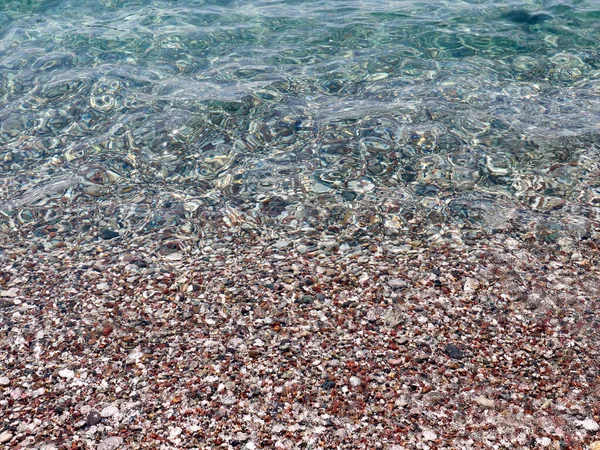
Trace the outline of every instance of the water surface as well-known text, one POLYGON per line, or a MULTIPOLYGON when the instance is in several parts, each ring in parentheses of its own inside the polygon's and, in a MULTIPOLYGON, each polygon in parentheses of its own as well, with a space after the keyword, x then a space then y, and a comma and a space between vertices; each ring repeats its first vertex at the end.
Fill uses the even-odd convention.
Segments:
POLYGON ((189 223, 202 216, 211 221, 211 211, 243 211, 259 222, 296 220, 299 226, 358 221, 354 212, 364 207, 375 211, 384 232, 399 232, 417 219, 418 226, 440 228, 440 224, 493 231, 529 227, 551 240, 563 232, 585 236, 600 217, 600 7, 596 1, 385 1, 381 0, 265 1, 150 1, 16 0, 0 2, 0 226, 4 229, 30 229, 43 236, 49 228, 71 233, 90 232, 101 216, 113 229, 143 233, 163 229, 191 231, 189 223))

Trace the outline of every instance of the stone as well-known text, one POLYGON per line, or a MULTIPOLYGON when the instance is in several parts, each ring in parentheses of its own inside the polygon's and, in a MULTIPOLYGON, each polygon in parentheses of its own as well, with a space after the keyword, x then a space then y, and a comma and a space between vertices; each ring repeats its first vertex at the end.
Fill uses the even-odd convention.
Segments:
POLYGON ((0 386, 6 386, 10 384, 10 381, 8 377, 4 376, 2 377, 0 377, 0 386))
POLYGON ((289 245, 289 241, 283 240, 277 240, 279 241, 275 242, 275 247, 278 248, 284 248, 288 246, 289 245))
POLYGON ((169 434, 169 438, 170 440, 174 440, 181 435, 182 431, 183 431, 181 427, 173 427, 172 429, 171 427, 169 434))
POLYGON ((405 280, 397 278, 393 278, 395 279, 391 279, 388 281, 388 285, 392 288, 396 289, 397 288, 404 288, 407 286, 407 282, 405 280))
POLYGON ((109 229, 103 229, 100 234, 101 238, 105 240, 111 240, 121 235, 117 232, 113 230, 109 229))
POLYGON ((18 295, 18 291, 17 288, 11 288, 8 290, 4 290, 0 291, 0 296, 3 297, 9 297, 13 298, 17 296, 18 295))
POLYGON ((65 368, 65 369, 60 370, 58 374, 62 377, 68 380, 74 378, 75 374, 75 373, 73 370, 65 368))
POLYGON ((600 450, 600 441, 596 441, 592 443, 591 443, 589 447, 589 450, 600 450))
POLYGON ((585 420, 581 421, 576 421, 576 424, 581 427, 588 431, 593 432, 600 430, 600 426, 594 419, 590 418, 586 418, 585 420))
POLYGON ((10 441, 13 437, 12 433, 9 431, 5 431, 1 434, 0 435, 0 443, 6 443, 10 441))
POLYGON ((455 359, 461 359, 465 357, 466 355, 464 351, 458 347, 452 344, 448 344, 444 349, 444 353, 446 353, 450 358, 455 359))
POLYGON ((350 383, 353 387, 357 387, 361 385, 361 379, 355 376, 351 376, 353 377, 350 377, 350 383))
POLYGON ((422 431, 423 437, 423 439, 426 441, 433 441, 437 438, 437 434, 431 430, 430 429, 426 429, 422 431))
POLYGON ((101 417, 106 418, 111 417, 118 413, 120 409, 114 406, 110 405, 102 409, 100 413, 101 417))
POLYGON ((495 405, 495 401, 493 399, 489 399, 480 395, 473 400, 477 403, 482 406, 488 407, 492 407, 495 405))
POLYGON ((101 422, 102 418, 99 412, 95 410, 93 410, 89 412, 87 416, 86 421, 88 425, 92 426, 96 425, 101 422))
POLYGON ((99 443, 97 447, 97 450, 115 450, 119 448, 123 445, 123 438, 121 437, 114 436, 106 438, 99 443))
POLYGON ((297 253, 303 254, 307 252, 308 248, 306 245, 301 244, 297 246, 296 249, 299 252, 297 253))
POLYGON ((335 387, 335 382, 330 380, 326 381, 320 386, 324 389, 327 390, 331 389, 335 387))

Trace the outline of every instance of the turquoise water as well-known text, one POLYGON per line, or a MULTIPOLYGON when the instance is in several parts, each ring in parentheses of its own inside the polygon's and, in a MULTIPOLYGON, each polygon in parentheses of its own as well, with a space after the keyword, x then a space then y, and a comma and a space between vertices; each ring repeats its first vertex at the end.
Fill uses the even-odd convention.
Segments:
POLYGON ((259 223, 297 221, 298 226, 359 221, 356 211, 372 210, 383 230, 400 233, 410 223, 436 228, 441 224, 486 230, 544 229, 546 238, 565 232, 584 236, 600 220, 600 6, 597 1, 385 1, 381 0, 267 1, 28 1, 0 1, 0 226, 3 230, 24 229, 43 235, 49 228, 65 233, 89 232, 100 218, 118 230, 144 233, 166 228, 190 231, 198 221, 222 220, 223 215, 242 214, 259 223))

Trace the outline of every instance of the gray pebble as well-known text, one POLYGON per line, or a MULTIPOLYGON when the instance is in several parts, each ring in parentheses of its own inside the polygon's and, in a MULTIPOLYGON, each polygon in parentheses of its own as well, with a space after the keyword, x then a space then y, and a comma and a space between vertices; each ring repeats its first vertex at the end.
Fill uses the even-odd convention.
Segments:
POLYGON ((102 420, 102 418, 98 411, 93 410, 92 409, 87 416, 87 424, 91 426, 96 425, 102 420))

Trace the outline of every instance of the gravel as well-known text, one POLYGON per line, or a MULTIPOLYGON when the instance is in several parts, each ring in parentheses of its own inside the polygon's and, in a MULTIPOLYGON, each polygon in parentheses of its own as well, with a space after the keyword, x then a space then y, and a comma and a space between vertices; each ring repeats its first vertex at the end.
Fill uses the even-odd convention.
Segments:
POLYGON ((543 242, 513 239, 507 248, 503 238, 490 235, 466 245, 459 240, 431 246, 423 236, 350 233, 313 229, 255 228, 246 225, 237 228, 215 227, 192 237, 165 236, 168 246, 156 235, 123 235, 118 239, 63 237, 60 245, 44 246, 44 237, 10 235, 1 237, 0 288, 16 301, 4 306, 0 315, 0 411, 0 440, 6 448, 32 449, 251 448, 278 449, 311 448, 383 449, 502 448, 598 449, 600 409, 600 303, 599 252, 595 245, 571 243, 577 258, 543 242))

